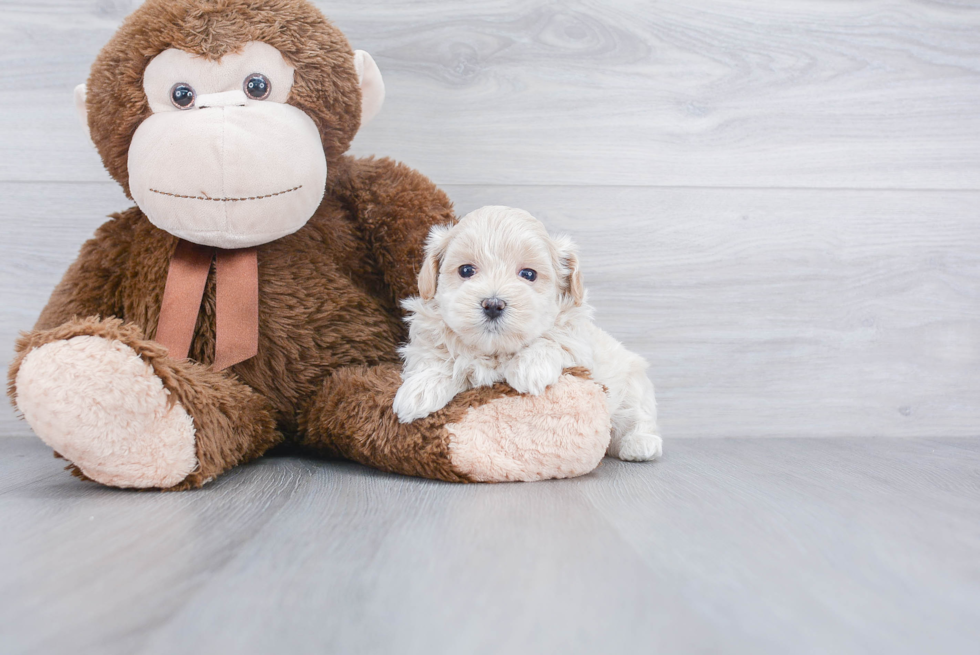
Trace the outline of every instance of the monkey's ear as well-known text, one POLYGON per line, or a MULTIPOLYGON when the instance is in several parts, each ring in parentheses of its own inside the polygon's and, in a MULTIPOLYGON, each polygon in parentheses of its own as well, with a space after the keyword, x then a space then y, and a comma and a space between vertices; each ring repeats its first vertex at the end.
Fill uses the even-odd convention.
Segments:
POLYGON ((554 264, 561 278, 560 283, 562 293, 572 298, 576 306, 581 306, 585 299, 585 292, 582 274, 580 268, 577 247, 569 236, 561 235, 553 240, 554 250, 553 254, 555 259, 554 264))
POLYGON ((74 97, 76 109, 86 133, 91 139, 87 117, 87 106, 86 102, 87 96, 87 89, 86 84, 79 84, 74 91, 74 97))
POLYGON ((418 282, 419 292, 422 299, 428 301, 434 298, 436 291, 440 265, 450 242, 451 225, 438 225, 432 227, 427 238, 425 249, 425 258, 419 273, 418 282))
POLYGON ((361 50, 354 50, 354 61, 360 84, 362 96, 361 128, 364 126, 378 114, 383 104, 385 96, 385 88, 380 70, 370 54, 361 50))

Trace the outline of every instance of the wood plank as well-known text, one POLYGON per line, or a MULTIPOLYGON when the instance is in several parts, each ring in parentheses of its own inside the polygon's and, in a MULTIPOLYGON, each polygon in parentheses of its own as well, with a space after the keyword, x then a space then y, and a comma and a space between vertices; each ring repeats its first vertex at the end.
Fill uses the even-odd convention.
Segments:
POLYGON ((28 437, 3 439, 6 435, 0 435, 0 439, 4 442, 0 451, 0 495, 14 489, 20 488, 46 478, 62 477, 67 474, 63 471, 67 462, 55 458, 47 447, 33 436, 28 437))
POLYGON ((980 420, 980 252, 980 195, 970 192, 875 192, 869 191, 598 188, 449 187, 460 215, 486 203, 525 207, 554 230, 569 232, 580 245, 585 280, 601 326, 650 360, 665 436, 978 436, 980 420))
POLYGON ((585 493, 619 535, 628 541, 651 568, 678 572, 678 597, 697 606, 736 635, 724 652, 866 653, 903 652, 969 653, 980 633, 974 617, 980 614, 980 569, 974 556, 980 544, 980 482, 975 472, 980 459, 978 440, 733 440, 667 442, 668 461, 654 472, 617 463, 615 472, 602 469, 585 481, 585 493), (765 643, 762 647, 741 645, 741 634, 752 634, 765 643), (937 556, 945 563, 938 569, 929 564, 937 556))
MULTIPOLYGON (((980 483, 980 440, 705 439, 668 442, 664 461, 640 465, 607 460, 593 473, 580 479, 532 484, 452 485, 383 474, 348 463, 271 457, 235 471, 197 492, 173 494, 122 492, 64 477, 44 478, 0 496, 0 518, 7 538, 0 540, 0 622, 5 652, 270 652, 539 653, 543 652, 912 653, 971 653, 980 637, 980 483)), ((0 461, 10 454, 11 440, 0 441, 0 461)), ((38 444, 33 455, 44 460, 49 454, 38 444)))
MULTIPOLYGON (((573 4, 523 0, 445 3, 403 0, 378 5, 319 3, 358 47, 373 51, 387 79, 388 106, 356 142, 354 152, 394 156, 421 168, 442 184, 529 184, 978 189, 980 175, 980 7, 973 3, 907 3, 885 0, 844 3, 795 0, 763 5, 746 0, 581 2, 573 4)), ((7 45, 0 57, 0 83, 18 90, 0 97, 0 180, 106 180, 104 171, 78 126, 71 93, 99 49, 135 1, 6 0, 0 13, 0 35, 7 45)))
MULTIPOLYGON (((12 357, 14 343, 19 333, 32 327, 51 293, 69 265, 76 257, 81 246, 107 218, 108 214, 121 211, 132 205, 115 183, 93 184, 84 183, 48 184, 7 183, 0 185, 4 200, 0 205, 0 234, 4 235, 0 248, 0 297, 3 301, 3 310, 0 314, 0 359, 6 366, 12 357)), ((18 419, 7 402, 2 402, 0 410, 0 435, 11 436, 32 434, 26 423, 18 419)))
MULTIPOLYGON (((741 436, 977 436, 980 423, 980 267, 980 194, 973 192, 917 192, 529 187, 447 187, 461 214, 484 204, 507 204, 528 209, 556 231, 568 231, 582 247, 583 270, 600 325, 650 360, 666 437, 741 436)), ((114 185, 0 185, 5 201, 0 211, 0 231, 7 235, 0 264, 0 293, 6 308, 0 319, 0 349, 9 354, 18 329, 29 329, 64 269, 104 215, 129 205, 114 185)), ((6 408, 0 411, 0 434, 28 434, 27 427, 6 408)))
POLYGON ((126 492, 81 482, 66 473, 0 495, 0 514, 11 519, 8 535, 0 544, 0 561, 4 562, 0 595, 3 608, 13 610, 0 620, 5 652, 50 652, 72 643, 78 652, 134 652, 147 633, 173 614, 286 504, 294 501, 294 492, 301 489, 313 462, 270 462, 265 474, 257 478, 246 469, 232 472, 204 496, 193 492, 178 494, 126 492))

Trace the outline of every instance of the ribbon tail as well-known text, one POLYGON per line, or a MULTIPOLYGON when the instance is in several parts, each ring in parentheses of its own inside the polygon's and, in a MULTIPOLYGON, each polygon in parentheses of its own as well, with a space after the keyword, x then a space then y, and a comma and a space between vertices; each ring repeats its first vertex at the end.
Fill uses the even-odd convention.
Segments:
POLYGON ((179 239, 170 263, 156 332, 154 340, 167 348, 170 357, 177 359, 187 359, 192 342, 196 324, 214 251, 212 247, 195 244, 179 239))
POLYGON ((253 357, 258 353, 258 265, 256 248, 231 250, 218 249, 216 257, 216 343, 213 370, 220 371, 253 357))

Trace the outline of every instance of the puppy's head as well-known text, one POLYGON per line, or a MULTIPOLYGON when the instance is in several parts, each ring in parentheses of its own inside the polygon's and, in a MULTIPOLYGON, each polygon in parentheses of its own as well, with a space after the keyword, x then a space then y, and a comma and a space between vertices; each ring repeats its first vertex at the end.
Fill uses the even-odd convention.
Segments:
POLYGON ((438 226, 431 231, 426 248, 426 258, 419 276, 419 292, 424 301, 435 300, 443 320, 466 344, 484 354, 511 353, 520 349, 550 328, 563 307, 582 304, 584 291, 575 245, 568 237, 551 238, 542 224, 526 211, 490 205, 467 215, 454 226, 438 226))

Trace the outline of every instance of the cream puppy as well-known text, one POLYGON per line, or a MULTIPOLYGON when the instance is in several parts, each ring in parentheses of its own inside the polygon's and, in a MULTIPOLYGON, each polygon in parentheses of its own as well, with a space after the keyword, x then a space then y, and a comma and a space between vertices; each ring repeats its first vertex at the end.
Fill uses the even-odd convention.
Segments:
POLYGON ((523 210, 489 205, 467 215, 454 226, 434 226, 428 237, 425 260, 419 275, 419 297, 408 298, 401 304, 409 311, 410 341, 400 349, 404 361, 403 382, 392 405, 401 422, 410 422, 442 408, 460 391, 504 380, 519 392, 537 395, 559 379, 564 367, 581 366, 592 370, 594 380, 606 386, 612 420, 612 437, 606 454, 626 460, 640 461, 658 458, 662 451, 653 386, 646 374, 647 363, 592 323, 592 309, 587 304, 575 246, 567 236, 551 237, 540 222, 523 210))

